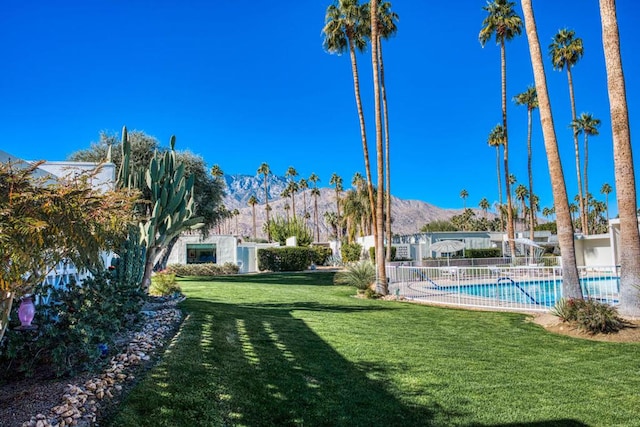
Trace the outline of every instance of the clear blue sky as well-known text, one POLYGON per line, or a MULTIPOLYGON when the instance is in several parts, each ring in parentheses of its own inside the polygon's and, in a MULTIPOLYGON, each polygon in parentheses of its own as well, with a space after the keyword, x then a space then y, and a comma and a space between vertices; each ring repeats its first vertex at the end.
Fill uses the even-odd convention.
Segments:
MULTIPOLYGON (((209 165, 216 163, 230 174, 254 174, 261 163, 267 161, 276 175, 293 165, 304 178, 315 172, 326 187, 333 171, 349 183, 355 171, 365 172, 348 55, 330 55, 323 51, 321 30, 328 1, 239 2, 120 0, 45 1, 5 0, 0 18, 0 51, 4 62, 0 76, 0 148, 23 158, 59 160, 97 140, 100 131, 119 132, 122 126, 147 132, 166 145, 172 133, 177 136, 177 147, 202 155, 209 165)), ((495 151, 486 144, 488 132, 500 121, 500 49, 492 42, 482 49, 477 37, 484 17, 484 1, 436 2, 396 0, 392 7, 400 16, 398 35, 384 45, 392 147, 392 192, 401 198, 422 200, 444 207, 461 208, 460 190, 468 190, 467 206, 476 206, 482 197, 497 201, 495 151)), ((535 0, 534 5, 543 52, 559 28, 571 28, 584 40, 585 55, 573 72, 578 113, 589 112, 602 119, 601 136, 590 138, 589 179, 591 192, 597 196, 604 181, 614 185, 611 134, 598 2, 535 0)), ((636 0, 617 0, 632 136, 640 123, 640 6, 636 0)), ((577 192, 566 72, 553 71, 547 60, 546 68, 556 128, 570 198, 577 192)), ((507 45, 508 100, 533 83, 525 33, 507 45)), ((509 102, 510 165, 519 182, 526 183, 526 109, 509 102)), ((553 205, 538 115, 534 114, 534 188, 544 207, 553 205)), ((375 152, 370 52, 358 56, 364 105, 371 151, 375 152)), ((636 170, 640 152, 636 151, 636 170)))

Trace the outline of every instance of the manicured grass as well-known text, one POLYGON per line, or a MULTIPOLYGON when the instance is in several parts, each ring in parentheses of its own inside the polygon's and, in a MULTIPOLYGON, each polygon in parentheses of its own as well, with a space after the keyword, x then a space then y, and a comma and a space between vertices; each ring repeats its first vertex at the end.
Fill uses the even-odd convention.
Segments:
POLYGON ((354 288, 331 286, 331 273, 310 273, 227 277, 212 281, 184 281, 180 283, 188 298, 181 306, 190 314, 164 359, 133 391, 112 423, 116 426, 426 426, 635 426, 639 423, 640 393, 640 345, 596 342, 553 335, 527 321, 526 315, 457 310, 395 302, 356 299, 354 288))

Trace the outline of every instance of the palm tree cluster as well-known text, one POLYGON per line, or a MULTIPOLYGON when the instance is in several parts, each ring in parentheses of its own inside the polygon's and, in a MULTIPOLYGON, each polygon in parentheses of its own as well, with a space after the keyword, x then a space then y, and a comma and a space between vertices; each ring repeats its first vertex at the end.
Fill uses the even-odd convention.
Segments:
POLYGON ((376 243, 376 259, 379 289, 383 294, 387 293, 386 277, 384 259, 390 260, 390 249, 384 255, 384 238, 385 224, 383 224, 384 210, 386 204, 386 221, 387 243, 391 245, 390 166, 390 139, 386 90, 384 76, 384 66, 381 41, 396 34, 398 15, 391 10, 391 4, 387 2, 379 4, 377 0, 372 0, 368 3, 359 4, 359 0, 336 0, 327 9, 325 17, 324 36, 324 47, 327 52, 339 54, 349 52, 354 85, 354 91, 361 134, 368 200, 370 208, 370 215, 376 243), (360 90, 356 51, 364 52, 369 43, 371 47, 371 61, 373 72, 376 136, 377 187, 383 196, 375 200, 364 114, 360 90))
MULTIPOLYGON (((296 222, 301 209, 296 209, 296 196, 298 192, 302 192, 303 202, 301 223, 309 227, 309 222, 311 215, 308 210, 307 199, 307 190, 311 189, 311 195, 314 199, 313 230, 312 236, 316 241, 320 241, 320 225, 318 211, 318 198, 321 194, 317 184, 320 180, 317 174, 313 173, 306 179, 301 177, 297 182, 295 179, 299 174, 293 166, 289 166, 284 175, 288 180, 287 185, 281 193, 279 197, 292 200, 290 205, 288 201, 283 204, 285 215, 287 221, 296 222), (309 184, 314 185, 310 188, 309 184)), ((269 242, 272 238, 269 225, 271 221, 270 214, 272 208, 269 202, 269 176, 273 174, 268 163, 263 162, 257 170, 257 174, 263 176, 264 190, 264 201, 266 220, 262 227, 269 242)), ((247 204, 252 207, 252 230, 253 238, 257 239, 256 207, 259 203, 258 195, 252 195, 248 200, 247 204)))
MULTIPOLYGON (((621 268, 620 291, 620 312, 625 315, 640 316, 640 234, 638 229, 635 178, 631 149, 628 113, 620 51, 620 44, 615 5, 615 0, 599 0, 607 78, 613 139, 614 163, 620 220, 620 260, 621 268)), ((574 243, 574 229, 560 159, 546 81, 545 69, 531 0, 522 0, 522 5, 540 113, 540 117, 553 191, 558 236, 563 260, 563 291, 566 298, 583 298, 577 274, 574 243)), ((589 114, 583 114, 577 118, 571 70, 584 54, 582 39, 576 38, 573 31, 563 29, 558 32, 549 48, 553 68, 567 71, 571 104, 573 136, 578 184, 577 209, 582 233, 589 233, 591 227, 598 226, 589 222, 589 208, 600 214, 606 210, 608 215, 608 195, 611 191, 611 185, 603 185, 601 191, 607 198, 607 204, 590 203, 586 165, 588 164, 588 135, 596 135, 600 121, 589 114), (581 171, 578 135, 584 133, 585 170, 581 171), (585 187, 584 192, 581 184, 584 173, 585 187)), ((513 3, 501 1, 502 5, 513 7, 513 3)))
MULTIPOLYGON (((583 113, 577 118, 576 113, 572 74, 572 68, 584 54, 582 39, 576 37, 574 30, 560 29, 549 46, 549 55, 554 69, 567 70, 572 118, 570 125, 573 131, 578 188, 577 202, 580 219, 578 228, 585 234, 589 234, 600 228, 590 220, 590 209, 594 207, 587 198, 588 190, 587 168, 588 164, 588 137, 598 135, 600 120, 588 113, 583 113), (581 169, 581 157, 578 136, 584 133, 584 168, 581 169)), ((522 21, 514 10, 515 3, 504 0, 495 0, 484 7, 488 14, 484 21, 479 37, 483 46, 494 36, 501 49, 502 81, 502 90, 503 102, 502 107, 503 123, 493 128, 488 137, 488 144, 496 148, 499 196, 498 210, 507 213, 507 232, 512 239, 510 230, 515 230, 516 216, 508 214, 515 211, 510 196, 509 188, 513 183, 509 180, 508 145, 506 121, 506 78, 505 43, 521 33, 522 21), (500 180, 500 166, 498 162, 501 146, 505 152, 503 156, 505 183, 507 190, 507 207, 502 208, 502 186, 500 180)), ((535 86, 529 86, 525 91, 514 96, 513 101, 517 106, 527 106, 527 154, 528 182, 527 195, 521 188, 518 192, 520 196, 518 201, 522 203, 522 197, 529 199, 528 209, 523 207, 523 216, 529 216, 529 238, 532 239, 535 227, 535 216, 526 212, 539 212, 539 207, 535 206, 535 194, 533 190, 532 155, 531 143, 532 133, 532 113, 538 106, 538 98, 535 86)))

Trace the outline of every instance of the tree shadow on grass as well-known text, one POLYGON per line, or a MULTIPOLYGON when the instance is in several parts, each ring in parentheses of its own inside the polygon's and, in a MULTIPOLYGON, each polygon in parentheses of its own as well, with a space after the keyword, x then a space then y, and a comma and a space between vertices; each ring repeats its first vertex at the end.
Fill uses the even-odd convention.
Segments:
MULTIPOLYGON (((262 304, 227 304, 191 297, 183 305, 190 314, 163 361, 131 395, 112 425, 195 426, 243 425, 248 426, 432 426, 461 425, 469 416, 464 407, 445 408, 432 399, 426 404, 418 404, 409 397, 401 398, 403 391, 397 391, 397 385, 389 379, 392 374, 389 367, 375 362, 355 363, 342 356, 302 320, 294 316, 294 311, 303 310, 346 313, 367 310, 385 310, 390 308, 375 306, 339 306, 305 302, 262 304)), ((584 425, 570 420, 503 425, 539 427, 584 425)), ((424 396, 430 391, 422 390, 424 396)))
POLYGON ((385 425, 420 426, 431 424, 434 413, 444 411, 439 407, 413 406, 401 401, 390 391, 391 386, 386 379, 387 369, 382 365, 360 367, 341 356, 301 320, 291 316, 292 308, 332 311, 360 310, 361 307, 327 307, 305 304, 285 304, 281 307, 264 307, 215 303, 191 298, 186 306, 191 314, 162 363, 138 389, 133 392, 119 417, 112 421, 112 425, 222 425, 273 426, 362 426, 385 425), (375 370, 374 380, 368 375, 375 370))

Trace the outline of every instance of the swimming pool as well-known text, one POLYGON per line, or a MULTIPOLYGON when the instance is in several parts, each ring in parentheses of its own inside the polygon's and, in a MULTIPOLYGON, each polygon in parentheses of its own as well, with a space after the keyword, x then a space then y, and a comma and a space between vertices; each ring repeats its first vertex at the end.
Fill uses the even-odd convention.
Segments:
MULTIPOLYGON (((438 290, 454 293, 459 293, 471 296, 518 304, 551 307, 562 297, 562 280, 515 280, 508 277, 500 277, 493 283, 472 284, 466 283, 453 286, 438 286, 438 290)), ((612 304, 618 303, 619 277, 606 276, 598 277, 581 278, 580 282, 584 296, 612 304)))

